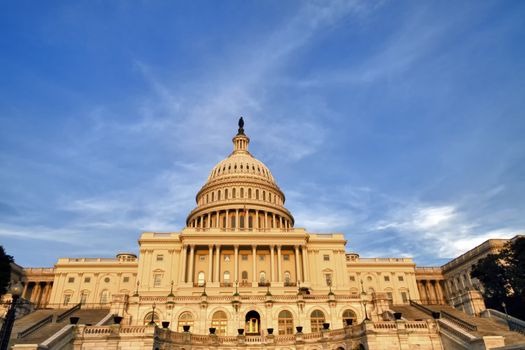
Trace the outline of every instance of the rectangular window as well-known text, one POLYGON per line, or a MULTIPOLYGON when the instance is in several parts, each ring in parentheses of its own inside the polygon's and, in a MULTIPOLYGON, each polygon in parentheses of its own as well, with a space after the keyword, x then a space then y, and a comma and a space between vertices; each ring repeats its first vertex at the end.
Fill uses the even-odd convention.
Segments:
POLYGON ((384 280, 385 282, 389 282, 390 281, 390 277, 388 276, 384 276, 384 280))
POLYGON ((159 254, 156 256, 156 260, 159 261, 163 261, 164 259, 164 258, 163 254, 159 254))
POLYGON ((84 283, 90 283, 91 279, 90 277, 85 277, 84 279, 84 283))
POLYGON ((290 255, 288 254, 284 254, 283 257, 284 262, 285 261, 289 261, 290 259, 290 255))
POLYGON ((241 255, 241 260, 243 261, 247 261, 248 259, 248 255, 241 255))
POLYGON ((161 286, 162 276, 161 274, 155 274, 154 277, 154 287, 158 288, 159 287, 161 286))
POLYGON ((350 280, 351 282, 355 282, 356 278, 355 280, 355 276, 350 276, 350 280))
POLYGON ((63 305, 66 306, 68 305, 71 299, 71 295, 69 294, 65 294, 67 295, 64 295, 63 305))
POLYGON ((87 301, 88 294, 87 292, 83 292, 81 295, 80 299, 80 303, 85 304, 87 301))
POLYGON ((330 261, 330 256, 328 255, 323 255, 323 260, 326 261, 330 261))
POLYGON ((127 277, 123 277, 123 282, 125 283, 129 282, 129 277, 125 276, 127 277))
POLYGON ((393 303, 393 296, 392 292, 387 292, 388 300, 389 304, 392 305, 393 303))
POLYGON ((224 261, 226 262, 230 262, 231 257, 229 256, 231 255, 224 255, 224 261))
POLYGON ((75 279, 74 277, 69 277, 68 279, 68 283, 74 283, 75 279))
POLYGON ((199 255, 199 260, 201 261, 205 261, 206 260, 206 256, 204 255, 199 255))
POLYGON ((326 284, 327 286, 331 286, 332 284, 332 274, 325 274, 325 278, 326 284))
POLYGON ((398 276, 398 281, 403 282, 404 281, 404 277, 402 276, 398 276))
POLYGON ((401 296, 403 303, 407 303, 408 301, 407 293, 405 292, 401 292, 401 296))

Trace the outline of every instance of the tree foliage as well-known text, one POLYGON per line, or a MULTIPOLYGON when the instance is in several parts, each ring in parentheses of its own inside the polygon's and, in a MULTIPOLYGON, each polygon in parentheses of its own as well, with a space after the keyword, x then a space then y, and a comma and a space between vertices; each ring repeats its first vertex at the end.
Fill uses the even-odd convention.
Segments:
POLYGON ((7 290, 10 281, 11 269, 11 262, 13 262, 13 257, 6 254, 4 248, 0 245, 0 295, 5 294, 7 290))
POLYGON ((484 258, 479 260, 472 270, 471 277, 476 278, 483 284, 483 293, 487 307, 504 311, 501 303, 505 303, 509 314, 521 319, 525 319, 525 237, 519 237, 513 241, 509 241, 498 254, 489 254, 484 258))

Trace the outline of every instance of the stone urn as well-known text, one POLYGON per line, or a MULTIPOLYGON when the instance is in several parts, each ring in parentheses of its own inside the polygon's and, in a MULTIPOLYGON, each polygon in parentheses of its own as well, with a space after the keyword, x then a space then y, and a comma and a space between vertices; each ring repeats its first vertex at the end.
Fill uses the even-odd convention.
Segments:
POLYGON ((76 325, 79 321, 80 318, 78 317, 70 317, 69 320, 70 320, 70 324, 76 325))
POLYGON ((323 323, 323 329, 325 330, 329 330, 330 324, 331 323, 325 323, 327 322, 323 323))

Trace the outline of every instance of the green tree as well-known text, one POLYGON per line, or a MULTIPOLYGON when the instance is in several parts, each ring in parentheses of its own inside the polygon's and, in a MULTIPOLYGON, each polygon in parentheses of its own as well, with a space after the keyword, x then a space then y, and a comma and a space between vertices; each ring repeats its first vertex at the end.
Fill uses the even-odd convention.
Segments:
POLYGON ((11 271, 11 262, 13 262, 13 257, 6 254, 4 248, 0 245, 0 295, 5 294, 7 290, 10 281, 11 271))
POLYGON ((509 314, 525 320, 525 237, 519 237, 513 241, 509 241, 498 254, 491 254, 480 260, 473 268, 471 273, 471 277, 476 278, 482 283, 484 288, 483 293, 487 307, 497 309, 504 312, 502 305, 503 301, 507 306, 509 314))

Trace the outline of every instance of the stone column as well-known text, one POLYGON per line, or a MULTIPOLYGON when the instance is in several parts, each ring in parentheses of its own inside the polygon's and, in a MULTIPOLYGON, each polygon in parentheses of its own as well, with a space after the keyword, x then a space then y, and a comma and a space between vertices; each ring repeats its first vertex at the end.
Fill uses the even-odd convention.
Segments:
POLYGON ((200 218, 199 222, 200 221, 199 227, 202 229, 204 228, 204 215, 201 215, 200 218))
POLYGON ((220 228, 220 211, 217 211, 216 214, 216 228, 220 228))
POLYGON ((226 210, 225 216, 226 218, 226 227, 224 228, 229 229, 230 227, 229 211, 230 210, 226 210))
POLYGON ((189 271, 189 282, 192 283, 193 283, 194 279, 194 255, 195 245, 191 245, 190 248, 190 252, 189 271))
POLYGON ((209 264, 207 280, 208 283, 213 281, 213 246, 211 245, 209 245, 209 264))
POLYGON ((256 257, 257 259, 256 252, 256 246, 254 245, 252 245, 252 284, 254 286, 256 286, 257 282, 256 269, 256 257))
POLYGON ((180 278, 179 279, 181 283, 185 283, 186 281, 186 277, 185 279, 186 273, 186 269, 187 251, 187 247, 186 245, 182 245, 181 252, 181 262, 180 267, 181 265, 180 276, 179 274, 180 278))
POLYGON ((22 291, 22 296, 20 296, 24 299, 27 299, 27 296, 26 295, 29 283, 29 282, 26 281, 24 284, 23 293, 22 291))
POLYGON ((215 276, 214 281, 218 283, 220 282, 220 251, 221 247, 220 245, 216 245, 216 254, 215 259, 216 257, 215 276))
POLYGON ((271 227, 272 229, 276 227, 276 224, 275 213, 272 213, 272 225, 271 227))
POLYGON ((238 282, 239 278, 238 277, 238 273, 239 267, 238 269, 239 263, 238 255, 239 251, 239 245, 234 245, 234 282, 238 282))
POLYGON ((299 258, 299 248, 298 246, 294 246, 295 250, 295 257, 296 275, 296 281, 299 282, 301 281, 302 283, 302 278, 300 269, 299 258))
POLYGON ((208 213, 207 228, 211 228, 212 227, 211 222, 211 212, 208 213))
POLYGON ((254 228, 259 229, 259 210, 256 210, 255 215, 255 221, 254 228))
POLYGON ((274 265, 274 258, 275 258, 274 254, 274 250, 275 246, 273 245, 271 245, 270 248, 270 261, 271 279, 271 283, 275 282, 274 265))
POLYGON ((278 270, 277 273, 277 278, 278 282, 281 282, 282 280, 282 273, 281 260, 282 262, 281 253, 281 245, 278 245, 277 248, 277 260, 278 258, 277 265, 278 270))
POLYGON ((240 230, 240 229, 239 222, 240 224, 239 215, 239 211, 237 208, 235 211, 235 228, 236 230, 240 230))
POLYGON ((303 271, 304 275, 303 277, 305 282, 309 282, 309 270, 308 261, 307 248, 306 246, 302 246, 302 251, 303 271))

